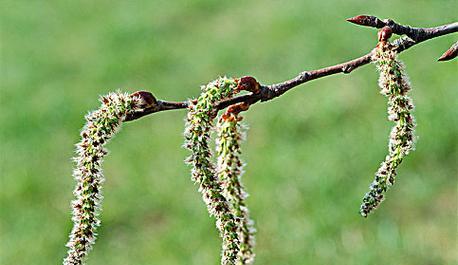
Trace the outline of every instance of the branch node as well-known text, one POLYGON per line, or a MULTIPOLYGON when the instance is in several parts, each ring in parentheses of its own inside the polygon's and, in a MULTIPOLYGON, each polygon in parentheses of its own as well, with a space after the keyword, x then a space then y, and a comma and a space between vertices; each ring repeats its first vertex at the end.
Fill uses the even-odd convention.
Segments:
POLYGON ((384 26, 378 33, 378 38, 379 42, 384 42, 388 41, 388 39, 392 36, 393 32, 392 28, 388 26, 384 26))
POLYGON ((261 98, 261 102, 264 102, 274 98, 275 96, 275 89, 272 89, 268 86, 261 85, 260 91, 261 90, 260 94, 261 98))
POLYGON ((384 19, 383 22, 384 22, 386 26, 392 27, 396 25, 396 22, 394 20, 387 18, 389 19, 384 19))
POLYGON ((246 91, 253 92, 251 93, 257 94, 261 92, 260 87, 260 85, 254 77, 250 76, 243 76, 238 82, 238 84, 236 89, 239 91, 245 90, 246 91))
POLYGON ((131 94, 130 97, 137 97, 140 99, 138 105, 135 107, 138 107, 140 109, 152 108, 156 106, 157 106, 157 101, 153 94, 147 91, 138 91, 131 94))
POLYGON ((345 65, 342 67, 342 71, 345 75, 346 74, 352 73, 351 72, 354 68, 350 65, 345 65))

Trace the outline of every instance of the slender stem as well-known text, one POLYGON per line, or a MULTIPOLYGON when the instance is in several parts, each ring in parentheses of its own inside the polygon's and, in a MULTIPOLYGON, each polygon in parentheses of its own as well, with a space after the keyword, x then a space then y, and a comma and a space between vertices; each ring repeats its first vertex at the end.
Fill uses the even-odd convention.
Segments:
MULTIPOLYGON (((374 50, 372 50, 368 53, 358 58, 343 63, 315 70, 301 72, 299 75, 289 80, 280 83, 268 85, 261 85, 259 93, 253 93, 222 100, 216 104, 216 109, 221 110, 233 104, 244 102, 251 105, 260 101, 262 102, 270 100, 283 94, 291 89, 309 81, 335 74, 342 73, 347 74, 360 67, 370 63, 374 50)), ((452 33, 458 32, 458 22, 448 24, 430 28, 417 28, 399 24, 390 19, 382 20, 374 16, 358 16, 347 20, 348 21, 360 25, 378 28, 389 26, 395 34, 402 35, 406 35, 394 41, 393 44, 398 53, 402 52, 424 41, 452 33)), ((127 117, 125 121, 131 121, 156 112, 179 109, 183 109, 188 107, 188 101, 180 102, 163 101, 158 100, 156 105, 150 108, 146 108, 127 117)))

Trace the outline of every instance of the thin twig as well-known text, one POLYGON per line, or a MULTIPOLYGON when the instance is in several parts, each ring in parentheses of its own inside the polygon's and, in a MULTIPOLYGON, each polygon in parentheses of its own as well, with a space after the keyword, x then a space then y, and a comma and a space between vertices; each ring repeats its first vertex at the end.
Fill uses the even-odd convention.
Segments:
MULTIPOLYGON (((370 63, 374 50, 371 50, 368 54, 344 63, 315 70, 301 72, 300 74, 292 79, 280 83, 269 85, 261 85, 258 92, 223 100, 216 104, 216 109, 221 110, 233 104, 244 102, 250 105, 254 104, 260 101, 262 102, 270 100, 279 96, 299 85, 315 79, 339 73, 343 73, 347 74, 362 66, 370 63)), ((378 28, 389 26, 396 35, 406 35, 392 42, 398 53, 406 50, 415 45, 425 41, 431 39, 448 34, 458 32, 458 22, 430 28, 417 28, 399 24, 390 19, 382 20, 374 16, 361 15, 347 20, 348 21, 360 25, 378 28)), ((188 107, 188 102, 174 102, 158 100, 156 105, 150 108, 145 108, 144 110, 128 116, 125 121, 131 121, 156 112, 179 109, 183 109, 188 107)))
MULTIPOLYGON (((355 24, 365 26, 377 28, 382 28, 386 26, 390 27, 393 33, 399 35, 405 35, 417 42, 420 42, 426 39, 432 38, 431 36, 440 32, 444 34, 448 34, 441 27, 425 28, 419 28, 413 27, 406 25, 402 25, 390 19, 381 20, 374 16, 362 15, 361 15, 347 19, 347 21, 355 24)), ((449 25, 457 24, 453 23, 449 25)))

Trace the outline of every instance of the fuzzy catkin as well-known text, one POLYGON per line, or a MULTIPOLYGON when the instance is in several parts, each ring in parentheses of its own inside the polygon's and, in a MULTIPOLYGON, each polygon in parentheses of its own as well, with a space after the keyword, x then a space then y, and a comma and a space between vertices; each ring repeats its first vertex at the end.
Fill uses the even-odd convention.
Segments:
POLYGON ((202 93, 199 97, 196 103, 190 102, 186 123, 184 147, 191 151, 191 155, 187 158, 186 162, 192 166, 192 180, 199 185, 199 192, 201 193, 210 215, 216 217, 216 224, 223 242, 221 264, 237 264, 239 259, 240 243, 239 237, 237 231, 237 221, 231 210, 229 202, 225 198, 219 181, 216 176, 214 163, 211 159, 212 153, 209 146, 210 134, 213 127, 213 121, 216 115, 213 105, 214 103, 232 95, 236 89, 237 83, 234 79, 224 78, 220 78, 202 87, 202 93))
POLYGON ((379 85, 381 89, 380 93, 386 96, 388 100, 388 119, 394 122, 395 124, 391 131, 388 147, 389 153, 384 160, 375 175, 375 179, 370 186, 369 192, 364 196, 360 211, 361 215, 365 217, 380 205, 384 199, 386 191, 394 184, 397 173, 397 169, 404 157, 410 153, 414 148, 415 137, 414 132, 416 126, 412 111, 414 107, 411 99, 408 95, 411 87, 403 65, 397 58, 397 54, 392 44, 386 41, 382 41, 377 45, 373 59, 380 73, 379 81, 379 85))
POLYGON ((244 129, 240 123, 237 114, 231 113, 222 116, 218 121, 216 128, 217 133, 216 144, 216 152, 218 157, 217 164, 217 174, 223 188, 223 194, 230 203, 232 211, 237 219, 238 223, 238 231, 241 242, 240 247, 240 260, 241 264, 253 264, 255 255, 254 250, 255 240, 254 235, 255 231, 253 222, 249 216, 249 211, 245 202, 247 195, 241 182, 241 176, 243 173, 243 164, 240 158, 241 153, 240 144, 244 137, 242 129, 244 129))
POLYGON ((74 192, 75 198, 72 202, 73 215, 72 220, 74 224, 71 232, 69 242, 65 245, 69 248, 67 256, 62 263, 66 265, 75 265, 83 264, 86 257, 95 242, 96 236, 96 229, 100 225, 100 221, 98 217, 102 198, 101 190, 104 179, 102 168, 103 157, 107 155, 107 150, 103 147, 119 130, 122 122, 128 113, 136 109, 140 102, 140 98, 130 96, 124 93, 111 93, 100 98, 102 104, 99 109, 89 113, 85 116, 86 122, 81 132, 81 140, 76 146, 76 156, 73 158, 76 164, 73 175, 77 183, 74 192))

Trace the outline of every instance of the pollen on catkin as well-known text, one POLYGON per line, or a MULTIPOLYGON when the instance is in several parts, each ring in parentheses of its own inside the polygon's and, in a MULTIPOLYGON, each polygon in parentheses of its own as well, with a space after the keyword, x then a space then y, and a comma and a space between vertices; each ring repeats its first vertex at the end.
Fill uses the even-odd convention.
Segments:
POLYGON ((220 78, 202 87, 202 92, 196 102, 189 101, 189 108, 185 127, 185 142, 184 147, 191 151, 191 155, 185 161, 192 166, 192 180, 199 185, 199 190, 206 205, 210 216, 216 217, 216 224, 223 242, 221 264, 238 264, 240 247, 240 241, 237 229, 237 222, 236 218, 232 212, 229 203, 224 196, 220 182, 217 178, 209 144, 211 131, 214 129, 214 121, 216 114, 213 104, 221 99, 229 97, 234 93, 237 83, 234 79, 226 78, 220 78))
POLYGON ((411 89, 410 83, 406 74, 404 66, 397 58, 397 53, 393 45, 386 41, 380 41, 376 48, 372 59, 376 65, 380 74, 379 81, 380 93, 386 96, 388 100, 388 119, 396 124, 391 130, 388 148, 389 153, 381 164, 375 175, 375 180, 371 183, 369 192, 365 194, 360 210, 360 214, 365 217, 380 205, 385 197, 385 192, 394 184, 397 173, 397 169, 404 158, 407 155, 414 149, 415 136, 414 131, 416 126, 412 111, 414 107, 413 103, 408 93, 411 89))
POLYGON ((98 216, 100 211, 102 196, 101 191, 104 180, 102 169, 103 157, 107 155, 107 151, 104 147, 107 142, 118 132, 126 115, 136 110, 144 103, 140 97, 134 96, 130 96, 125 93, 111 93, 100 98, 101 104, 100 108, 85 115, 86 122, 80 134, 82 139, 76 146, 75 167, 73 173, 76 183, 76 187, 74 191, 75 198, 72 202, 72 215, 73 227, 70 234, 68 243, 66 245, 69 249, 66 257, 62 263, 66 265, 75 265, 83 264, 88 253, 91 249, 95 241, 97 235, 96 230, 100 223, 98 216))
POLYGON ((253 264, 255 255, 254 250, 255 240, 254 235, 255 231, 253 222, 250 218, 248 209, 245 202, 247 195, 241 182, 241 176, 243 173, 243 164, 240 158, 241 153, 240 144, 244 137, 244 127, 240 122, 241 117, 236 113, 226 113, 219 118, 216 128, 217 133, 216 142, 216 152, 218 157, 217 162, 217 174, 223 188, 223 194, 230 203, 231 209, 237 219, 239 237, 241 241, 240 246, 240 260, 241 264, 253 264))

